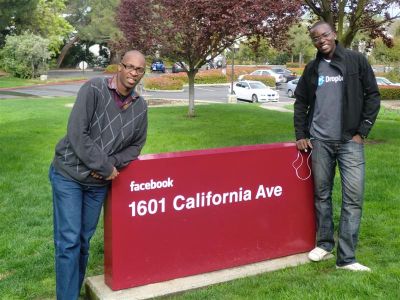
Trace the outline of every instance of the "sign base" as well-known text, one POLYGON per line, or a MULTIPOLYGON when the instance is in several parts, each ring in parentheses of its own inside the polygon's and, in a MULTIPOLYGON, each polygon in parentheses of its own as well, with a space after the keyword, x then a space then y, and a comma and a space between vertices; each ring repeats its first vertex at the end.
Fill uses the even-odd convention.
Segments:
POLYGON ((215 284, 255 275, 276 270, 303 264, 310 262, 307 257, 307 253, 302 253, 289 256, 260 262, 232 268, 180 278, 162 282, 150 284, 118 291, 111 290, 104 282, 104 275, 95 276, 87 278, 85 285, 87 299, 95 300, 116 300, 125 299, 123 300, 150 299, 156 297, 164 296, 199 288, 215 284))

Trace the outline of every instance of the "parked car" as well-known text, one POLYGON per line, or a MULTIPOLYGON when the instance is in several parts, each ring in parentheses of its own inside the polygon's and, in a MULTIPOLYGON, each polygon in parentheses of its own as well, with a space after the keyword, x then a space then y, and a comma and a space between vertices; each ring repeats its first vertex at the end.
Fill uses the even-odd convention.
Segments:
POLYGON ((279 101, 279 96, 278 92, 265 85, 265 84, 259 81, 254 81, 244 80, 236 83, 233 87, 233 91, 237 98, 241 100, 245 100, 253 102, 265 102, 272 101, 276 102, 279 101))
POLYGON ((271 70, 278 74, 284 75, 283 76, 285 80, 284 82, 287 82, 296 79, 297 77, 296 73, 288 69, 284 68, 272 68, 271 70))
POLYGON ((152 72, 160 72, 165 73, 165 66, 162 60, 158 59, 154 59, 152 62, 151 69, 152 72))
POLYGON ((255 76, 271 76, 275 78, 277 84, 283 82, 285 82, 285 77, 284 79, 283 75, 275 73, 275 72, 270 69, 264 69, 260 70, 256 70, 249 74, 241 75, 237 78, 240 80, 242 80, 246 75, 255 76))
MULTIPOLYGON (((182 66, 181 62, 177 62, 173 64, 172 69, 172 73, 174 73, 185 72, 184 68, 182 66)), ((187 68, 189 67, 183 62, 183 65, 187 68)))
POLYGON ((289 97, 294 97, 294 92, 297 86, 299 79, 295 79, 287 82, 286 92, 289 97))
POLYGON ((384 77, 376 77, 376 79, 378 86, 384 85, 389 86, 400 86, 400 83, 394 83, 392 82, 388 79, 384 77))

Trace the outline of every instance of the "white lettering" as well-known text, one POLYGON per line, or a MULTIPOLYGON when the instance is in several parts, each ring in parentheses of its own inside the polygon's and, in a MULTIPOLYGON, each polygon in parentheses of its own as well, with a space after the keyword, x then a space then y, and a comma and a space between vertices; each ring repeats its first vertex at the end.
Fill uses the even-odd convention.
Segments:
POLYGON ((131 215, 132 217, 139 216, 144 216, 148 214, 153 215, 159 212, 161 213, 165 213, 165 198, 161 198, 161 199, 157 201, 156 199, 151 199, 147 202, 144 200, 130 202, 129 206, 131 209, 131 215))
POLYGON ((185 197, 181 195, 177 195, 174 199, 173 202, 173 206, 175 210, 179 211, 184 209, 185 205, 186 204, 182 203, 179 205, 178 206, 178 201, 185 201, 185 197))
POLYGON ((333 82, 335 83, 344 81, 343 80, 343 76, 339 75, 335 76, 326 76, 325 78, 325 82, 333 82))
POLYGON ((136 183, 135 181, 131 181, 130 184, 130 190, 131 192, 157 189, 166 188, 170 188, 174 187, 174 180, 169 177, 165 180, 161 181, 154 181, 152 178, 150 181, 143 183, 136 183))
POLYGON ((272 196, 279 197, 282 195, 283 191, 283 190, 281 186, 277 186, 267 187, 268 186, 259 185, 255 199, 264 198, 271 198, 272 196))
POLYGON ((177 195, 173 200, 173 206, 176 211, 180 211, 184 209, 192 209, 196 208, 214 206, 218 206, 224 204, 228 204, 251 200, 252 195, 250 190, 243 190, 241 186, 238 191, 227 192, 223 193, 213 193, 212 191, 197 193, 193 196, 186 197, 182 195, 177 195))

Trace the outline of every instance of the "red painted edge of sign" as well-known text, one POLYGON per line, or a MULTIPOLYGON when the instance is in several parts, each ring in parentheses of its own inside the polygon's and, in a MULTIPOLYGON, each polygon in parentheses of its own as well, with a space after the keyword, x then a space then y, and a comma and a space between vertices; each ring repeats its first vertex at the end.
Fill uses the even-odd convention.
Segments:
POLYGON ((181 157, 197 155, 205 155, 223 153, 237 152, 253 150, 262 149, 269 149, 293 147, 296 145, 294 142, 279 142, 281 143, 263 144, 251 145, 235 146, 219 148, 213 148, 194 150, 183 151, 171 152, 155 154, 147 154, 139 156, 138 160, 147 160, 163 158, 176 157, 181 157))

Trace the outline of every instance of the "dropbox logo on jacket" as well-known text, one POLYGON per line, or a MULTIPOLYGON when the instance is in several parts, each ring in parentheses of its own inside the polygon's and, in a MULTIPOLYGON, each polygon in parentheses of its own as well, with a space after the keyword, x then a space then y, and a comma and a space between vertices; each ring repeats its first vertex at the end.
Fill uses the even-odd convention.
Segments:
POLYGON ((322 86, 324 82, 324 76, 320 75, 318 79, 318 86, 322 86))
POLYGON ((325 83, 332 83, 336 84, 338 82, 342 82, 343 80, 343 76, 339 75, 335 76, 326 76, 320 75, 318 79, 318 86, 322 86, 325 83))

